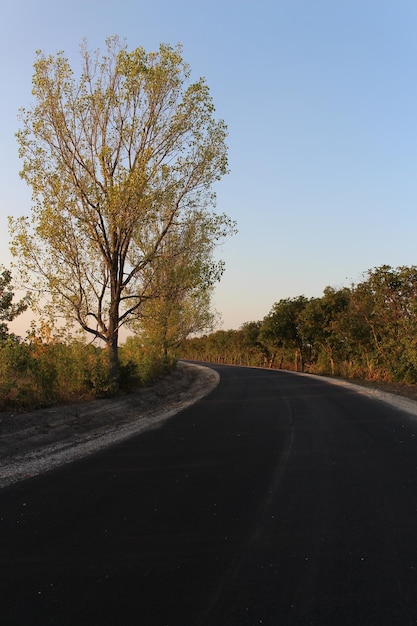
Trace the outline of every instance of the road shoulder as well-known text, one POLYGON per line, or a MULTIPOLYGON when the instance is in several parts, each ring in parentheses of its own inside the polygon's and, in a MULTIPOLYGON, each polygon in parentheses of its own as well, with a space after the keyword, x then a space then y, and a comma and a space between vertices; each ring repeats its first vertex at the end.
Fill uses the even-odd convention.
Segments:
POLYGON ((144 389, 113 399, 104 399, 91 402, 49 408, 21 414, 9 412, 0 414, 0 488, 49 470, 87 455, 150 429, 156 428, 175 414, 206 396, 218 384, 219 375, 211 368, 180 362, 173 373, 149 389, 144 389))

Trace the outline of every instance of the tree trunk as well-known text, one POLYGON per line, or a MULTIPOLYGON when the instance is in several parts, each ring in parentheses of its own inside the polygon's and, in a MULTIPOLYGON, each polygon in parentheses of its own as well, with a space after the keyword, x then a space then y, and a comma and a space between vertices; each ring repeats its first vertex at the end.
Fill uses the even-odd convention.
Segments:
MULTIPOLYGON (((119 369, 118 346, 119 316, 119 312, 121 289, 118 277, 120 270, 118 257, 114 254, 113 262, 110 273, 111 297, 107 335, 108 360, 109 366, 109 373, 111 389, 117 390, 119 386, 119 369)), ((116 249, 116 242, 113 242, 114 249, 116 249)))
POLYGON ((109 372, 109 376, 112 389, 117 390, 119 383, 119 370, 118 347, 118 331, 114 331, 109 338, 106 346, 107 350, 108 358, 109 372))
POLYGON ((294 357, 295 363, 295 371, 303 373, 304 371, 304 362, 302 350, 301 348, 296 348, 295 353, 295 359, 294 357))

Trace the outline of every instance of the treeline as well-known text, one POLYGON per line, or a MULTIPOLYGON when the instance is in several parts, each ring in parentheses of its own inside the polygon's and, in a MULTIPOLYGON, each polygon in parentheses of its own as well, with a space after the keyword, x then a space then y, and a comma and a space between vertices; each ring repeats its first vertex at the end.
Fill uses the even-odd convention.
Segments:
POLYGON ((337 288, 327 287, 324 291, 322 297, 309 299, 303 296, 283 299, 275 303, 269 313, 260 321, 245 322, 238 330, 219 330, 208 335, 191 338, 184 342, 181 349, 181 357, 190 359, 211 362, 278 368, 391 382, 417 383, 417 266, 393 268, 386 265, 367 271, 361 282, 350 287, 337 288))

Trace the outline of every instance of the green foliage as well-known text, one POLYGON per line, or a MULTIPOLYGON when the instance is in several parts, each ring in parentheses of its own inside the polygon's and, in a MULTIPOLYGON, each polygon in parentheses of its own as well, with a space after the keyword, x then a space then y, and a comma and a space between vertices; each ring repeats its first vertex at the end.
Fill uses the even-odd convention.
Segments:
MULTIPOLYGON (((75 339, 65 340, 61 333, 51 334, 50 329, 43 326, 39 330, 32 329, 27 341, 22 341, 12 336, 0 343, 0 410, 11 409, 33 409, 71 402, 88 401, 96 398, 112 396, 116 391, 109 376, 108 355, 106 350, 75 339)), ((139 387, 149 386, 174 368, 176 361, 171 357, 167 359, 143 346, 137 337, 129 337, 125 344, 120 347, 120 390, 127 392, 139 387)))
POLYGON ((303 371, 304 367, 304 345, 301 318, 307 304, 307 299, 303 296, 281 300, 275 304, 269 314, 264 319, 260 331, 260 336, 261 342, 270 350, 270 367, 274 366, 277 352, 280 351, 280 367, 283 366, 285 355, 288 350, 292 350, 294 354, 295 369, 303 371))
POLYGON ((120 381, 122 388, 130 388, 137 385, 144 386, 148 386, 154 383, 162 376, 172 370, 176 363, 175 358, 166 355, 159 350, 153 350, 148 346, 143 345, 139 337, 130 336, 120 348, 120 362, 121 372, 120 381))
POLYGON ((16 407, 30 409, 49 406, 62 403, 90 399, 108 394, 110 388, 105 351, 77 341, 67 344, 59 342, 45 343, 39 339, 26 342, 10 339, 0 344, 0 408, 16 407))
POLYGON ((350 300, 350 289, 345 289, 338 290, 328 287, 324 291, 322 298, 313 298, 306 305, 300 319, 304 342, 317 352, 317 369, 324 373, 336 374, 336 364, 346 356, 346 335, 343 324, 350 300))
POLYGON ((9 321, 10 322, 27 309, 29 302, 28 296, 26 296, 17 303, 13 303, 14 296, 14 292, 11 284, 12 280, 12 276, 10 271, 3 268, 0 274, 0 340, 5 340, 8 336, 8 328, 5 322, 9 321))
POLYGON ((29 356, 27 346, 12 338, 8 338, 0 344, 0 408, 4 408, 8 401, 16 397, 18 392, 17 381, 23 379, 28 366, 29 356))

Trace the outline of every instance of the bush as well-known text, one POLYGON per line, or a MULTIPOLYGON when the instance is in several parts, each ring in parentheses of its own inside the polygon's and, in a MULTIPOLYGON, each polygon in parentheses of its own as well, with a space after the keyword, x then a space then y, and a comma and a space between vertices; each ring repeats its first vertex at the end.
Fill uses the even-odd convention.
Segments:
POLYGON ((86 345, 79 340, 68 344, 59 342, 45 343, 40 341, 22 342, 9 340, 0 343, 0 409, 13 408, 34 409, 72 401, 87 400, 107 394, 110 387, 107 363, 107 356, 102 349, 86 345))
MULTIPOLYGON (((114 393, 114 386, 109 377, 108 356, 105 350, 78 340, 64 341, 49 336, 47 341, 32 334, 28 342, 23 342, 14 337, 9 337, 6 341, 0 342, 0 410, 11 408, 32 409, 70 402, 90 400, 99 397, 109 396, 114 393)), ((175 365, 175 359, 162 357, 155 352, 143 347, 137 338, 129 338, 125 345, 120 347, 120 390, 129 391, 138 386, 148 386, 154 383, 163 375, 172 370, 175 365)))
MULTIPOLYGON (((10 408, 25 409, 34 409, 64 403, 89 400, 111 395, 116 391, 109 377, 108 356, 105 350, 75 339, 65 341, 61 336, 55 337, 49 332, 46 337, 44 328, 38 334, 32 331, 26 343, 15 337, 10 337, 5 341, 0 342, 0 411, 10 408)), ((137 338, 129 337, 125 344, 119 348, 120 366, 120 390, 129 391, 137 387, 149 386, 175 367, 175 359, 162 356, 155 351, 143 346, 137 338)))
POLYGON ((139 338, 135 337, 128 337, 124 345, 121 346, 119 354, 120 364, 120 384, 122 388, 134 386, 148 386, 156 382, 159 378, 172 370, 176 364, 176 358, 163 355, 142 344, 139 338))

